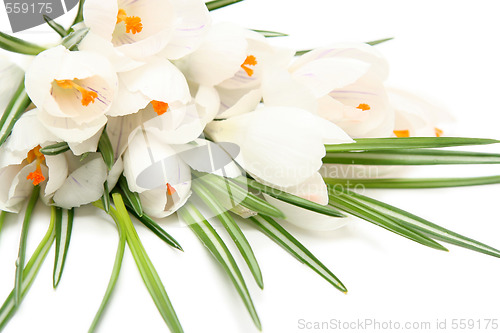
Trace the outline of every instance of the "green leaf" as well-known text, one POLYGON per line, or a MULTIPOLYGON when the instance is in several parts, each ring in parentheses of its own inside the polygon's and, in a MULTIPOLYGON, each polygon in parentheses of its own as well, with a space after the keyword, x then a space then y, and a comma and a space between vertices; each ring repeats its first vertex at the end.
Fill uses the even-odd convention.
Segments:
POLYGON ((402 226, 409 228, 427 235, 435 239, 466 248, 475 251, 500 258, 500 251, 482 243, 456 233, 410 213, 382 202, 350 191, 350 196, 371 209, 390 217, 402 226))
POLYGON ((421 244, 438 250, 448 251, 445 247, 419 232, 401 225, 388 216, 376 210, 374 210, 362 203, 354 199, 348 194, 329 188, 330 196, 330 204, 346 212, 383 228, 421 244))
POLYGON ((496 184, 500 183, 500 176, 488 176, 484 177, 474 177, 452 178, 380 178, 360 179, 362 178, 351 179, 324 178, 325 183, 334 186, 336 185, 351 188, 359 187, 364 188, 377 188, 406 189, 435 188, 469 186, 479 185, 496 184))
POLYGON ((66 29, 59 24, 54 21, 53 19, 46 15, 43 15, 43 17, 46 23, 57 33, 62 37, 64 38, 67 34, 67 33, 66 29))
POLYGON ((462 164, 500 164, 500 154, 456 151, 431 149, 402 149, 400 150, 380 150, 364 152, 327 153, 323 160, 324 163, 345 164, 375 165, 439 165, 462 164))
POLYGON ((114 192, 113 199, 116 209, 116 223, 125 231, 127 242, 138 268, 142 278, 154 302, 167 325, 172 332, 183 332, 183 330, 158 274, 144 248, 132 223, 120 194, 114 192))
POLYGON ((0 147, 10 135, 13 128, 18 119, 19 119, 31 102, 26 92, 23 79, 20 83, 17 90, 13 96, 11 100, 7 106, 0 120, 0 147))
POLYGON ((265 37, 267 38, 282 37, 286 37, 289 35, 284 33, 279 32, 271 31, 264 30, 252 29, 254 31, 261 34, 265 37))
POLYGON ((368 42, 365 43, 367 44, 373 46, 384 43, 388 41, 390 41, 394 39, 394 37, 389 37, 391 38, 386 38, 372 41, 368 42))
MULTIPOLYGON (((55 211, 53 206, 52 211, 52 216, 49 227, 44 237, 34 252, 26 266, 22 275, 21 294, 19 301, 23 300, 32 284, 37 274, 51 247, 55 237, 54 227, 55 221, 55 211)), ((15 290, 14 288, 5 301, 0 309, 0 331, 2 331, 5 326, 15 313, 19 307, 19 303, 16 306, 15 297, 15 290)))
MULTIPOLYGON (((82 22, 84 18, 83 17, 83 6, 85 2, 85 0, 80 0, 79 3, 77 14, 72 24, 72 25, 73 26, 78 23, 82 22)), ((73 28, 71 27, 68 31, 68 32, 72 32, 73 30, 73 28)))
POLYGON ((126 199, 126 203, 127 201, 133 209, 136 215, 140 217, 144 214, 141 201, 138 193, 134 192, 133 192, 129 189, 128 184, 126 179, 122 174, 119 179, 118 184, 126 199))
POLYGON ((73 225, 74 215, 74 208, 67 211, 67 218, 65 228, 66 233, 63 233, 62 216, 62 208, 56 208, 56 222, 55 226, 56 232, 56 241, 55 258, 53 276, 53 285, 54 289, 57 287, 61 279, 65 264, 70 243, 73 225))
POLYGON ((350 143, 331 145, 325 145, 326 153, 335 152, 361 151, 382 150, 391 150, 425 148, 435 148, 461 146, 476 145, 484 145, 500 143, 500 141, 491 139, 472 138, 452 137, 411 137, 407 138, 357 138, 355 143, 350 143))
POLYGON ((194 180, 192 183, 192 189, 197 194, 213 213, 217 215, 217 217, 224 227, 238 248, 241 254, 248 266, 258 286, 263 290, 263 283, 262 274, 258 262, 250 245, 244 234, 230 214, 220 205, 216 197, 201 184, 201 182, 194 180))
POLYGON ((40 46, 23 40, 7 34, 0 32, 0 48, 12 52, 28 55, 36 55, 46 50, 45 48, 40 46))
POLYGON ((335 217, 346 217, 342 213, 332 207, 321 205, 294 195, 262 184, 254 180, 243 177, 238 177, 233 180, 245 186, 246 185, 251 188, 255 190, 260 191, 280 200, 299 207, 322 214, 335 217))
MULTIPOLYGON (((251 193, 245 190, 238 185, 232 182, 230 179, 215 175, 202 173, 192 170, 192 173, 214 192, 215 195, 219 195, 221 199, 229 196, 231 202, 227 204, 231 207, 225 207, 229 209, 239 203, 242 206, 258 213, 265 215, 284 219, 285 215, 281 211, 264 200, 259 198, 251 193)), ((219 202, 224 206, 223 202, 219 198, 219 202)))
MULTIPOLYGON (((119 223, 116 223, 119 235, 119 240, 116 254, 111 276, 105 293, 103 299, 99 308, 88 331, 89 333, 94 332, 97 327, 107 305, 112 294, 120 273, 121 267, 123 260, 124 253, 126 241, 126 235, 124 231, 121 227, 119 223)), ((118 217, 115 209, 110 213, 115 221, 119 218, 118 217)), ((104 209, 104 206, 99 208, 104 209)))
POLYGON ((179 243, 175 239, 150 217, 144 213, 141 217, 136 213, 126 196, 123 199, 129 213, 131 214, 140 222, 167 244, 183 252, 183 249, 179 243))
POLYGON ((283 248, 298 260, 309 267, 321 276, 336 288, 344 293, 347 293, 347 289, 341 281, 320 261, 306 248, 295 238, 289 233, 279 224, 270 217, 260 215, 256 217, 251 217, 250 220, 257 226, 271 239, 283 248))
POLYGON ((216 0, 212 1, 206 2, 206 5, 209 11, 217 10, 218 9, 231 5, 235 4, 244 0, 216 0))
POLYGON ((30 199, 27 206, 23 223, 22 227, 18 258, 17 257, 16 264, 15 284, 14 291, 14 301, 16 306, 20 304, 22 291, 22 285, 23 277, 26 252, 27 239, 29 227, 33 210, 37 202, 39 195, 40 190, 40 186, 34 186, 30 199))
POLYGON ((90 28, 85 28, 75 31, 72 32, 62 39, 61 44, 69 50, 73 51, 77 50, 77 47, 86 36, 90 30, 90 28))
POLYGON ((106 180, 103 185, 104 189, 104 191, 103 195, 101 199, 102 200, 103 208, 106 213, 109 213, 110 211, 110 195, 108 183, 106 180))
POLYGON ((261 324, 251 298, 242 275, 233 257, 225 244, 215 230, 201 214, 195 206, 188 202, 178 211, 178 213, 200 240, 207 248, 221 265, 233 283, 244 303, 257 328, 261 331, 261 324))
POLYGON ((104 129, 101 135, 98 145, 98 150, 101 154, 106 165, 107 165, 109 171, 110 170, 111 170, 114 164, 114 153, 113 148, 108 135, 106 129, 104 129))
POLYGON ((44 147, 40 150, 41 153, 48 156, 53 156, 61 154, 71 149, 68 144, 69 143, 64 142, 60 142, 55 144, 44 147))
POLYGON ((8 212, 4 211, 1 211, 0 214, 0 232, 1 232, 3 225, 7 215, 8 215, 8 212))

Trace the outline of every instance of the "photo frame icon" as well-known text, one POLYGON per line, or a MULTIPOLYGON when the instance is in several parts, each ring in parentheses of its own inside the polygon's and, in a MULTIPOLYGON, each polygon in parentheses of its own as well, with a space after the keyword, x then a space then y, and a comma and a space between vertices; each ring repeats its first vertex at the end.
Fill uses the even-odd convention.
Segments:
POLYGON ((77 6, 80 0, 3 0, 6 13, 13 33, 15 33, 29 29, 40 25, 46 23, 44 16, 54 19, 58 18, 77 6))

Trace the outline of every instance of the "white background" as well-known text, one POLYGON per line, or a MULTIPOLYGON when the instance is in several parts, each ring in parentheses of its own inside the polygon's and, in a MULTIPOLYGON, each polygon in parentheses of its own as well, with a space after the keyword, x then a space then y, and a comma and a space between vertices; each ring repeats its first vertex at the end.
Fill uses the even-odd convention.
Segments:
MULTIPOLYGON (((338 276, 350 290, 347 296, 339 292, 305 266, 299 263, 259 232, 246 224, 241 224, 255 251, 263 272, 265 289, 259 290, 242 262, 242 269, 263 325, 263 331, 268 333, 309 332, 335 332, 339 329, 313 330, 299 329, 298 321, 351 321, 371 319, 381 322, 430 322, 435 332, 436 320, 446 321, 450 333, 453 319, 500 319, 500 260, 449 245, 450 254, 426 248, 362 221, 356 221, 337 231, 322 233, 307 232, 291 227, 287 228, 338 276)), ((395 36, 393 41, 377 46, 391 64, 390 85, 426 94, 445 105, 457 118, 456 135, 499 138, 500 110, 500 63, 498 1, 402 1, 392 0, 366 1, 311 0, 307 1, 263 0, 248 1, 214 13, 214 20, 234 20, 250 28, 274 30, 290 33, 291 37, 272 41, 278 44, 304 49, 340 41, 366 41, 395 36)), ((90 208, 78 210, 66 268, 57 292, 52 289, 53 251, 48 257, 37 279, 17 314, 8 325, 4 332, 84 332, 91 322, 108 282, 117 243, 117 233, 109 219, 90 208)), ((186 332, 257 332, 228 278, 190 231, 170 219, 163 224, 185 248, 185 254, 172 250, 138 224, 137 229, 164 283, 186 332)), ((371 191, 367 193, 500 249, 499 184, 494 186, 430 190, 371 191)), ((163 332, 167 329, 143 285, 130 252, 127 250, 118 284, 99 331, 104 332, 163 332)), ((12 289, 21 222, 9 218, 0 236, 0 299, 4 299, 12 289)), ((450 166, 413 169, 408 175, 468 175, 499 174, 500 167, 450 166)), ((48 212, 40 205, 30 233, 29 251, 33 250, 48 225, 48 212)), ((343 332, 376 332, 372 329, 351 329, 343 332)), ((476 322, 475 329, 461 332, 491 332, 500 330, 479 330, 476 322)), ((484 150, 500 152, 499 145, 484 150)))

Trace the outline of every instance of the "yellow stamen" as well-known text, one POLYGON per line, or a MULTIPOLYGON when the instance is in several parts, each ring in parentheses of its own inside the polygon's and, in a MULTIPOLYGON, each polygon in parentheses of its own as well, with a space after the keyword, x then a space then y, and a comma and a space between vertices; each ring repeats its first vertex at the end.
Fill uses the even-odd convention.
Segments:
POLYGON ((36 160, 36 169, 35 171, 28 174, 27 179, 27 180, 31 180, 33 181, 33 185, 38 185, 45 180, 45 176, 44 178, 41 168, 41 163, 45 160, 45 156, 40 152, 41 147, 39 144, 38 146, 34 148, 28 152, 27 159, 28 163, 31 163, 36 160))
POLYGON ((396 136, 400 138, 406 137, 410 137, 410 131, 408 130, 395 130, 393 131, 396 136))
POLYGON ((248 67, 249 66, 254 66, 258 64, 258 63, 255 56, 251 55, 247 56, 244 62, 241 66, 242 70, 243 68, 249 77, 253 76, 254 72, 254 70, 253 69, 248 67))
POLYGON ((167 194, 171 196, 172 195, 175 193, 176 193, 176 192, 175 188, 168 183, 166 184, 167 188, 167 194))
POLYGON ((436 137, 441 137, 443 134, 444 133, 443 130, 442 130, 438 128, 434 128, 436 137))
POLYGON ((371 107, 367 104, 361 103, 363 104, 359 104, 358 108, 357 106, 356 108, 361 110, 363 111, 367 111, 371 109, 371 107))
POLYGON ((82 95, 81 103, 83 106, 87 106, 91 103, 94 103, 96 98, 99 96, 96 92, 88 90, 79 85, 72 80, 55 80, 58 86, 64 89, 73 89, 73 88, 79 91, 82 95))
POLYGON ((127 16, 127 14, 125 10, 121 9, 119 9, 117 16, 117 23, 115 24, 119 24, 120 22, 124 22, 126 26, 126 33, 130 33, 134 34, 139 33, 142 31, 143 27, 141 18, 137 16, 127 16))
POLYGON ((169 107, 168 103, 160 102, 162 101, 153 100, 151 103, 153 107, 155 112, 160 116, 167 112, 167 111, 169 107))

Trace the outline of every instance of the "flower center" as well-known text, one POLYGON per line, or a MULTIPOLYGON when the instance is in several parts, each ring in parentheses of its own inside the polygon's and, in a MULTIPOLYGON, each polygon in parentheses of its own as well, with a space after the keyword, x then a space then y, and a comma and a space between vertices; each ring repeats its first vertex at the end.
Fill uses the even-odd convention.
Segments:
POLYGON ((45 157, 40 151, 41 147, 39 144, 38 146, 34 148, 30 151, 28 152, 27 159, 28 163, 33 163, 31 162, 36 161, 36 170, 27 175, 27 180, 31 180, 33 181, 33 185, 38 185, 45 180, 45 176, 44 178, 41 168, 41 164, 45 161, 45 157))
POLYGON ((251 55, 250 55, 248 56, 247 56, 244 62, 241 66, 242 69, 246 72, 249 77, 253 76, 254 72, 254 70, 248 66, 254 66, 258 64, 258 63, 255 56, 251 55))
POLYGON ((160 116, 167 112, 167 111, 169 107, 168 103, 160 102, 162 101, 153 100, 151 103, 153 107, 155 112, 160 116))
POLYGON ((55 80, 58 86, 64 89, 75 89, 79 91, 82 95, 81 103, 83 106, 87 106, 91 103, 94 103, 96 97, 97 99, 98 95, 96 92, 88 90, 79 85, 72 80, 55 80))
POLYGON ((438 128, 434 128, 436 137, 441 137, 443 134, 444 133, 443 130, 442 130, 438 128))
POLYGON ((116 24, 118 24, 122 22, 124 22, 126 27, 126 33, 130 33, 134 34, 139 33, 142 31, 143 27, 141 18, 137 16, 128 16, 125 10, 121 9, 119 9, 117 16, 117 20, 116 24))
POLYGON ((393 131, 396 136, 400 138, 406 137, 410 137, 410 131, 408 130, 395 130, 393 131))
POLYGON ((371 109, 371 107, 367 104, 361 103, 363 104, 359 104, 358 107, 355 108, 362 110, 363 111, 367 111, 371 109))
POLYGON ((167 194, 171 196, 172 195, 176 193, 176 192, 175 188, 168 183, 166 184, 167 188, 167 194))

